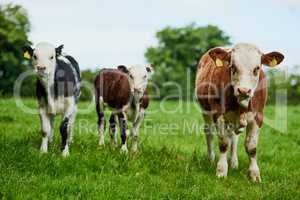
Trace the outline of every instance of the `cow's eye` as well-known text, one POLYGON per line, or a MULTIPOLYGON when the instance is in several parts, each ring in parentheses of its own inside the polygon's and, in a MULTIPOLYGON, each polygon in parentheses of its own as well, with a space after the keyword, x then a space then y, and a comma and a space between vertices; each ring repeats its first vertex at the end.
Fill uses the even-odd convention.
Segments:
POLYGON ((37 57, 34 53, 33 57, 36 61, 37 57))
POLYGON ((147 77, 147 75, 143 76, 143 79, 146 79, 147 77))
POLYGON ((234 75, 237 71, 237 68, 234 64, 231 66, 231 70, 234 75))
POLYGON ((258 66, 253 70, 253 73, 256 77, 259 73, 260 67, 258 66))
POLYGON ((54 57, 55 56, 50 56, 50 60, 52 60, 54 57))
POLYGON ((131 75, 128 76, 132 79, 133 79, 133 76, 131 75))

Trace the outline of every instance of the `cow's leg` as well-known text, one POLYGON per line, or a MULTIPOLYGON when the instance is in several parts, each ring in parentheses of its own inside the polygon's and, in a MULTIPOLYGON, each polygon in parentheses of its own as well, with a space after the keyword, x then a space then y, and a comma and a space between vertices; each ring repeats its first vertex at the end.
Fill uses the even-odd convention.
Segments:
POLYGON ((47 153, 48 151, 48 145, 49 137, 51 137, 52 128, 51 127, 51 116, 46 112, 46 108, 42 107, 39 108, 39 113, 41 124, 42 139, 42 141, 40 149, 41 153, 47 153))
POLYGON ((120 127, 122 146, 121 147, 121 152, 127 153, 128 152, 127 145, 127 134, 128 136, 127 131, 128 131, 127 128, 127 122, 125 114, 122 112, 118 114, 118 119, 120 127))
POLYGON ((111 145, 114 147, 118 146, 117 145, 117 133, 116 129, 117 121, 116 116, 115 114, 111 114, 109 121, 110 124, 109 129, 110 136, 111 140, 111 145))
POLYGON ((254 119, 254 121, 247 125, 247 133, 245 143, 245 147, 247 154, 248 154, 250 163, 249 168, 249 175, 251 180, 255 182, 261 182, 260 171, 257 163, 256 154, 256 150, 258 141, 259 133, 259 128, 257 124, 254 119))
POLYGON ((238 167, 238 162, 237 151, 238 141, 239 135, 237 135, 233 132, 231 136, 231 157, 230 164, 232 168, 237 169, 238 167))
POLYGON ((74 99, 70 99, 68 105, 68 106, 64 113, 62 123, 61 121, 60 127, 60 131, 62 139, 61 146, 62 155, 65 156, 63 157, 69 156, 69 145, 71 141, 72 135, 72 128, 76 115, 77 108, 76 107, 75 101, 74 99))
POLYGON ((104 140, 105 124, 104 110, 103 101, 101 99, 103 98, 99 97, 101 98, 100 100, 96 102, 96 107, 98 118, 98 124, 99 140, 99 145, 101 146, 105 144, 104 140))
POLYGON ((133 124, 132 133, 132 151, 135 152, 138 150, 139 134, 139 129, 143 119, 144 119, 144 115, 145 111, 142 107, 139 111, 138 116, 136 120, 133 124))
POLYGON ((49 118, 50 116, 50 130, 51 128, 50 135, 48 137, 49 142, 51 143, 53 141, 54 135, 54 115, 50 115, 49 118))
POLYGON ((228 147, 230 143, 229 137, 228 136, 226 132, 225 121, 222 115, 217 120, 217 125, 219 141, 220 156, 217 165, 216 173, 217 177, 226 177, 228 172, 227 153, 228 147))
POLYGON ((214 135, 213 134, 213 127, 212 120, 211 116, 207 115, 203 115, 203 118, 205 122, 204 132, 206 137, 207 146, 207 150, 208 156, 209 161, 213 163, 215 159, 215 155, 214 151, 213 140, 214 135))

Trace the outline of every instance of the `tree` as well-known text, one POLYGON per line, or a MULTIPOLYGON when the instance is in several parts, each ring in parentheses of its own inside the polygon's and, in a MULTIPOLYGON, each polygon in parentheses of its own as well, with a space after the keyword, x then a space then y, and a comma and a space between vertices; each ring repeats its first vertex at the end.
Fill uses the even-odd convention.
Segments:
POLYGON ((147 49, 145 55, 147 60, 154 65, 155 73, 153 77, 153 82, 160 90, 160 98, 172 95, 176 96, 178 89, 172 85, 167 86, 166 83, 171 81, 177 83, 182 89, 183 97, 192 97, 194 90, 194 81, 198 62, 201 56, 209 49, 218 46, 230 45, 230 38, 221 30, 218 27, 210 25, 203 27, 198 27, 194 24, 193 24, 180 28, 167 27, 156 33, 156 36, 158 40, 158 45, 147 49), (189 85, 193 86, 190 88, 187 86, 189 85), (188 73, 191 75, 189 79, 188 73))
POLYGON ((93 96, 94 90, 94 80, 96 76, 99 72, 96 70, 97 71, 87 70, 82 70, 81 73, 82 84, 81 89, 81 93, 80 100, 87 101, 91 100, 93 96))
MULTIPOLYGON (((5 95, 11 95, 13 91, 14 82, 20 74, 28 69, 28 63, 24 62, 21 51, 22 47, 26 44, 30 44, 27 34, 30 30, 30 24, 27 13, 21 6, 17 5, 8 4, 6 5, 0 5, 0 94, 5 95)), ((33 81, 32 77, 25 80, 22 86, 22 93, 26 95, 31 95, 35 92, 33 84, 34 80, 33 81)))

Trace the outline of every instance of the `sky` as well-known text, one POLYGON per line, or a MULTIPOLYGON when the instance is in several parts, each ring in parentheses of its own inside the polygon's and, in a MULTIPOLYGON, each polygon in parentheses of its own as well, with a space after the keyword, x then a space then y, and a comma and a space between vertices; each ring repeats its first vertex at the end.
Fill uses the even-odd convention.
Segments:
POLYGON ((96 69, 102 67, 112 67, 121 64, 142 64, 147 62, 144 56, 146 48, 157 44, 155 33, 166 26, 177 27, 184 26, 193 22, 200 26, 205 26, 209 24, 216 25, 226 32, 231 38, 232 43, 244 42, 256 44, 263 52, 276 51, 282 52, 286 58, 281 67, 300 64, 300 0, 200 0, 94 0, 53 0, 49 1, 33 0, 0 0, 0 3, 16 3, 22 5, 28 12, 32 26, 29 38, 35 44, 42 41, 46 41, 57 46, 64 43, 66 52, 75 57, 79 62, 82 69, 96 69))

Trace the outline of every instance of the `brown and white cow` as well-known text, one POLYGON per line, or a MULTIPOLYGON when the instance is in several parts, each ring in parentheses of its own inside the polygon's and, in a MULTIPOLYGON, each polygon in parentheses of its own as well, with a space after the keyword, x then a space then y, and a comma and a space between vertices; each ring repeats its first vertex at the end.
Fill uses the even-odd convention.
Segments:
POLYGON ((137 151, 138 147, 139 131, 139 127, 144 117, 145 110, 148 106, 149 102, 148 94, 146 88, 148 81, 154 71, 151 66, 134 65, 129 67, 119 66, 118 69, 102 69, 95 79, 95 93, 96 109, 98 117, 99 145, 104 145, 105 120, 104 115, 105 108, 109 108, 112 112, 109 120, 110 124, 109 130, 111 138, 111 144, 115 146, 117 145, 116 123, 119 122, 122 143, 121 150, 123 152, 127 152, 127 136, 129 135, 127 129, 127 121, 129 120, 133 123, 132 132, 132 136, 133 140, 132 145, 132 151, 137 151))
POLYGON ((198 65, 198 69, 196 77, 196 90, 197 98, 203 111, 203 116, 205 123, 205 132, 207 143, 208 156, 211 161, 214 161, 213 138, 213 131, 216 127, 219 139, 220 158, 217 164, 216 175, 219 177, 226 177, 228 172, 227 155, 228 148, 231 148, 231 160, 230 164, 234 168, 238 167, 237 151, 238 135, 245 126, 246 130, 245 148, 250 160, 249 173, 251 180, 259 182, 261 181, 259 168, 257 164, 256 155, 256 151, 258 140, 259 130, 263 122, 263 111, 267 98, 267 81, 264 73, 262 69, 262 65, 273 67, 281 63, 284 57, 280 52, 273 52, 264 54, 255 46, 250 44, 240 43, 231 48, 213 48, 203 55, 198 65))

